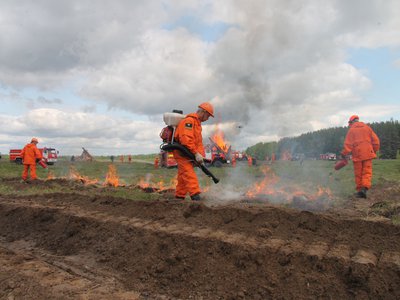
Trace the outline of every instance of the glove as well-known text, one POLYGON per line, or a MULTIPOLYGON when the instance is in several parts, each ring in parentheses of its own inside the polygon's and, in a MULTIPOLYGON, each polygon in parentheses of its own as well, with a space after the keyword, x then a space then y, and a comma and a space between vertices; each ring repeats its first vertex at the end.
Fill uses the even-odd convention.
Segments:
POLYGON ((204 159, 204 158, 198 151, 195 155, 195 158, 198 163, 203 163, 204 159))

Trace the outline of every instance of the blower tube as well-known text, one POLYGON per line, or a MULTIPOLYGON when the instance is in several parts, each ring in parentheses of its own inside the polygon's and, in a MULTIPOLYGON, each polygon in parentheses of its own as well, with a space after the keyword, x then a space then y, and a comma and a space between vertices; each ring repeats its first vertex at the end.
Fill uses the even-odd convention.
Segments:
POLYGON ((162 145, 161 148, 163 150, 169 152, 173 150, 179 150, 183 156, 185 156, 193 161, 197 166, 201 168, 201 169, 207 176, 211 177, 214 183, 217 184, 220 180, 212 174, 206 166, 202 163, 197 162, 195 158, 195 155, 189 151, 186 147, 176 142, 171 144, 172 143, 162 145))

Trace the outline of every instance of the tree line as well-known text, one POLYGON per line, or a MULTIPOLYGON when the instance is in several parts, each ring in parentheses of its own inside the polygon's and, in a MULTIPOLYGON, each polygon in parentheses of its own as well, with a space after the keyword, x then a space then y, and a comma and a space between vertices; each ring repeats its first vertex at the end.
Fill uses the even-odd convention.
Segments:
MULTIPOLYGON (((339 154, 343 148, 343 143, 349 127, 335 127, 306 133, 296 137, 286 137, 281 139, 277 142, 262 142, 247 148, 246 153, 258 159, 263 160, 274 156, 278 159, 288 155, 294 157, 300 155, 309 158, 319 158, 321 154, 328 153, 332 153, 339 154)), ((376 122, 368 124, 375 132, 378 136, 380 140, 381 146, 378 156, 383 159, 396 159, 400 148, 400 125, 399 121, 391 119, 390 121, 380 122, 376 122)))

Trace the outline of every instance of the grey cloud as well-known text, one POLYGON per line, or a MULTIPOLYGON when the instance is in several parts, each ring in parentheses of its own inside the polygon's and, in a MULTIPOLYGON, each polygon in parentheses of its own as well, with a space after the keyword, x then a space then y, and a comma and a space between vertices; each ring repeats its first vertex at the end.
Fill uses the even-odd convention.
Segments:
POLYGON ((48 99, 44 97, 38 97, 36 101, 43 104, 62 104, 63 102, 62 100, 58 98, 48 99))
POLYGON ((96 106, 94 105, 86 105, 82 107, 81 110, 85 113, 95 113, 96 111, 96 106))
POLYGON ((23 74, 36 73, 36 76, 60 72, 69 71, 76 68, 81 70, 87 67, 93 67, 109 63, 117 56, 135 46, 137 37, 146 28, 153 25, 157 26, 164 19, 162 5, 159 1, 148 1, 142 2, 122 0, 113 2, 103 1, 68 0, 55 2, 46 0, 47 1, 22 1, 14 2, 2 1, 0 5, 0 43, 7 46, 0 49, 0 62, 4 71, 23 74))

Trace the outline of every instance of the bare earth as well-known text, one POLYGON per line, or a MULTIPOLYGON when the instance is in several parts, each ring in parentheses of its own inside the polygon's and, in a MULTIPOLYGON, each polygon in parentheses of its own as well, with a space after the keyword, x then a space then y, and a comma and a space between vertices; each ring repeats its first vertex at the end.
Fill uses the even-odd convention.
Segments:
MULTIPOLYGON (((366 216, 367 210, 383 206, 380 201, 383 194, 399 204, 399 186, 383 185, 374 189, 367 200, 348 199, 348 206, 321 212, 312 212, 244 202, 215 207, 188 201, 176 201, 166 194, 164 201, 134 201, 104 196, 84 196, 78 193, 60 193, 43 196, 0 196, 0 299, 6 299, 311 299, 318 298, 339 299, 400 299, 400 226, 391 224, 384 215, 399 211, 382 211, 382 215, 366 216)), ((8 183, 22 190, 25 186, 16 179, 8 183)), ((44 188, 52 182, 33 183, 44 188)))

